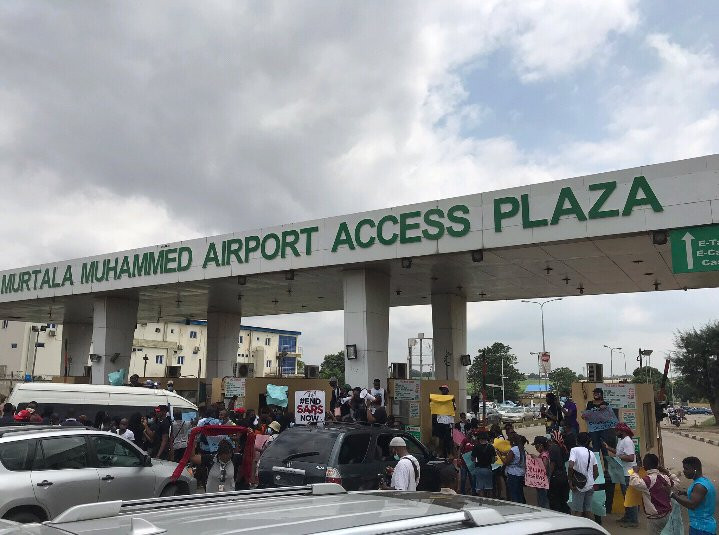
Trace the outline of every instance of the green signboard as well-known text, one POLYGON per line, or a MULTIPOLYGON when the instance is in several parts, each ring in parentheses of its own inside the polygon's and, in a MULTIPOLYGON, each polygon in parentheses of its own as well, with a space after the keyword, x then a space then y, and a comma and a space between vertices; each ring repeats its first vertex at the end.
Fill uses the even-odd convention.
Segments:
POLYGON ((672 257, 673 273, 687 273, 711 271, 719 271, 719 225, 710 225, 708 226, 692 227, 672 230, 670 234, 672 257))

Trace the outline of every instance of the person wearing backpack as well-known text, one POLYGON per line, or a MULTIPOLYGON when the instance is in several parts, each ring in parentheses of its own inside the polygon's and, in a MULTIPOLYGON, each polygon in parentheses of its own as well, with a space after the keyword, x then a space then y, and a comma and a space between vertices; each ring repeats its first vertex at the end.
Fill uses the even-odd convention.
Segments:
POLYGON ((568 475, 572 496, 570 507, 574 516, 584 516, 591 519, 594 517, 591 507, 594 483, 599 474, 597 462, 594 453, 588 448, 591 440, 589 433, 581 432, 577 437, 577 446, 571 449, 569 458, 568 475))
MULTIPOLYGON (((389 446, 394 458, 398 461, 394 468, 388 467, 388 472, 391 472, 391 482, 389 488, 396 490, 416 491, 419 483, 420 475, 420 466, 418 460, 413 456, 409 454, 406 443, 402 437, 395 437, 390 441, 389 446)), ((384 484, 382 488, 387 488, 384 484)))

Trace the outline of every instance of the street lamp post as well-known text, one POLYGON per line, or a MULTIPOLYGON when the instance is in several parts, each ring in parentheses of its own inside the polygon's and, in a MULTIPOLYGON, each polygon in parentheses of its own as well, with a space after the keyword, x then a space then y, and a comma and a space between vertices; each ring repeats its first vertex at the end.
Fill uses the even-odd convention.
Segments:
POLYGON ((611 347, 606 344, 602 346, 610 349, 610 378, 614 378, 613 371, 613 352, 614 350, 618 350, 618 351, 622 349, 621 347, 611 347))
POLYGON ((36 332, 36 341, 34 346, 34 350, 33 361, 31 369, 31 376, 34 377, 35 373, 35 367, 36 363, 37 351, 39 340, 39 336, 40 332, 46 331, 47 327, 45 325, 41 326, 37 326, 33 325, 31 328, 32 332, 36 332))
MULTIPOLYGON (((542 352, 546 353, 545 333, 543 307, 547 304, 555 301, 559 301, 564 299, 560 297, 542 301, 521 300, 524 303, 528 303, 540 305, 541 319, 542 347, 542 352)), ((548 378, 545 376, 545 388, 546 390, 548 378)), ((540 384, 541 382, 541 367, 540 369, 540 384)))
POLYGON ((624 379, 626 380, 628 379, 627 372, 626 354, 622 351, 618 351, 618 353, 622 354, 624 361, 624 379))

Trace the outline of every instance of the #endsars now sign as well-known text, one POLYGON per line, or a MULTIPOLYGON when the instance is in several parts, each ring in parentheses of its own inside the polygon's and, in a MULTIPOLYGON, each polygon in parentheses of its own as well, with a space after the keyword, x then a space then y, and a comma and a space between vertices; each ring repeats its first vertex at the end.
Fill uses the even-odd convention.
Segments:
POLYGON ((324 422, 326 406, 325 403, 325 392, 322 390, 308 390, 304 391, 299 391, 295 392, 295 425, 306 425, 312 423, 317 423, 324 422))

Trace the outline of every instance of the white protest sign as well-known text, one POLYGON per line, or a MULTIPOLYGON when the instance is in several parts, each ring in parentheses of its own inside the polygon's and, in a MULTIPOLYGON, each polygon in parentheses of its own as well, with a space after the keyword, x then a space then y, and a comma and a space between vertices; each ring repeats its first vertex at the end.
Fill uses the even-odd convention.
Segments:
POLYGON ((612 409, 636 409, 636 385, 629 383, 606 384, 596 385, 601 387, 603 391, 604 400, 609 404, 612 409))
POLYGON ((304 391, 295 391, 295 424, 304 425, 311 423, 317 423, 324 422, 326 407, 324 390, 308 390, 304 391))
POLYGON ((246 378, 238 378, 230 377, 225 380, 225 397, 230 398, 236 395, 240 398, 244 398, 246 394, 246 378))
POLYGON ((394 399, 400 401, 418 401, 420 396, 420 384, 419 380, 404 380, 396 379, 394 382, 394 399))

